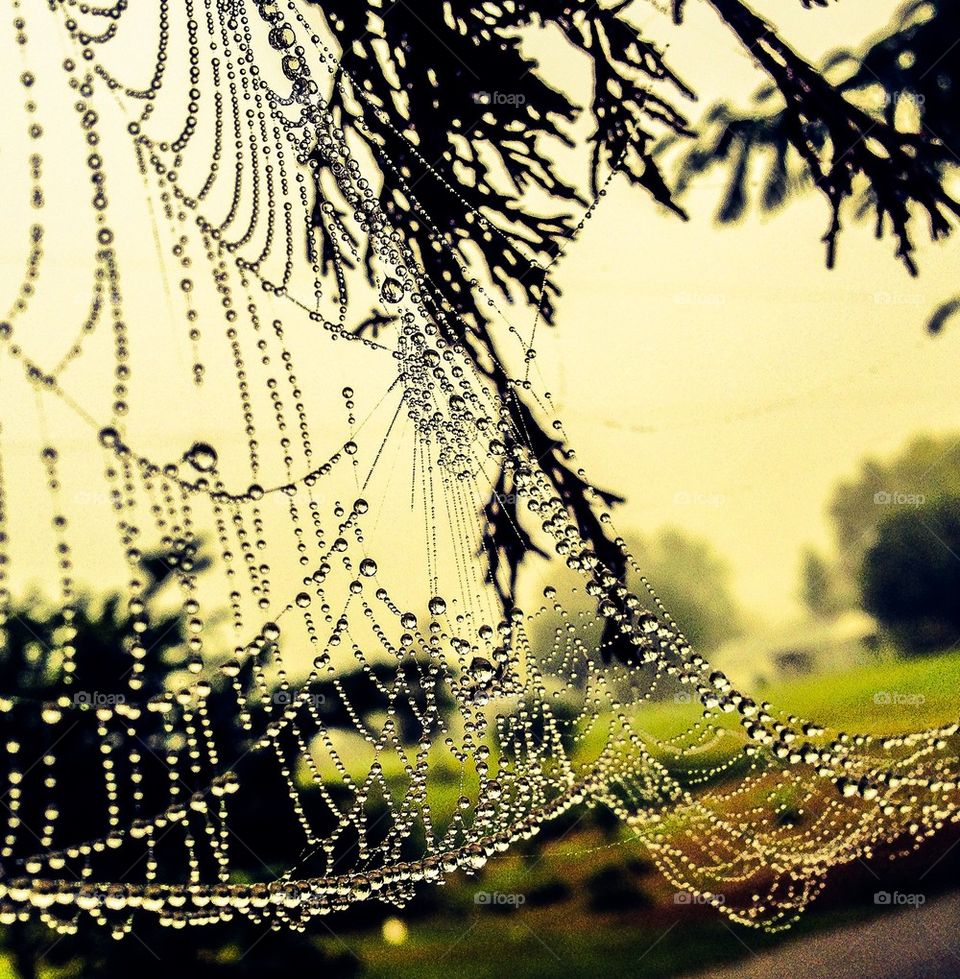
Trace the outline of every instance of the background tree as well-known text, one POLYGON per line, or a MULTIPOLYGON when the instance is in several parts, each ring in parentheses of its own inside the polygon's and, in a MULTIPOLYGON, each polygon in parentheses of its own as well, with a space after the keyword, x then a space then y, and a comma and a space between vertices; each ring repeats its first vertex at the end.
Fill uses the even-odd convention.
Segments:
POLYGON ((877 539, 885 521, 905 509, 929 506, 941 498, 960 495, 960 433, 940 436, 920 435, 905 444, 897 454, 886 460, 869 457, 863 460, 855 477, 838 484, 827 507, 833 530, 835 553, 830 559, 808 551, 801 572, 801 594, 808 608, 816 614, 829 614, 861 605, 861 572, 865 554, 877 539))
MULTIPOLYGON (((732 591, 729 567, 706 540, 691 535, 678 528, 666 527, 653 536, 629 541, 632 554, 656 588, 658 595, 689 641, 699 650, 707 652, 744 633, 746 617, 732 591)), ((640 585, 639 581, 633 581, 635 591, 640 585)))
POLYGON ((801 578, 800 597, 806 608, 815 615, 827 618, 842 610, 844 603, 839 591, 835 568, 831 564, 829 560, 813 549, 805 549, 801 561, 801 578))
MULTIPOLYGON (((656 589, 657 594, 690 642, 699 650, 707 652, 740 635, 745 631, 746 617, 731 588, 729 567, 707 541, 676 528, 667 527, 649 536, 627 535, 627 547, 656 589)), ((581 617, 596 641, 600 639, 600 627, 596 622, 594 605, 579 586, 582 582, 570 572, 559 575, 550 567, 544 581, 557 589, 559 602, 574 621, 581 617)), ((544 626, 535 627, 531 638, 536 648, 545 649, 554 639, 544 626)), ((641 597, 648 593, 637 575, 631 569, 626 576, 629 587, 641 597)))
MULTIPOLYGON (((156 552, 142 556, 146 613, 131 611, 121 595, 81 596, 66 617, 33 598, 14 607, 0 633, 0 745, 19 744, 23 759, 18 833, 13 852, 0 869, 16 878, 20 862, 37 851, 56 846, 59 826, 69 826, 71 843, 105 836, 108 799, 100 758, 101 736, 94 707, 98 703, 149 702, 185 685, 189 658, 187 621, 181 613, 159 610, 183 556, 156 552), (47 820, 44 809, 51 797, 42 784, 48 773, 40 760, 48 750, 58 756, 56 804, 60 813, 52 840, 45 844, 37 834, 47 820), (133 693, 129 686, 132 635, 144 650, 141 688, 133 693), (64 696, 76 706, 55 725, 44 721, 37 702, 52 705, 64 696), (63 668, 66 644, 73 646, 73 682, 65 685, 63 668), (144 632, 134 631, 135 618, 150 622, 144 632)), ((332 967, 337 975, 351 976, 359 966, 355 956, 325 946, 319 938, 281 933, 266 935, 241 918, 197 940, 197 933, 164 928, 153 918, 136 921, 136 938, 118 944, 104 927, 81 927, 76 935, 59 937, 36 918, 5 925, 2 944, 10 950, 19 979, 31 979, 50 967, 91 978, 130 972, 147 979, 166 979, 175 968, 189 975, 263 975, 279 968, 332 967)), ((234 809, 229 828, 237 871, 249 880, 272 880, 301 857, 295 818, 280 806, 262 807, 249 802, 234 809)), ((225 763, 258 793, 275 792, 278 799, 286 789, 275 767, 263 753, 249 753, 247 736, 235 725, 236 700, 229 686, 221 685, 208 700, 210 717, 225 763)), ((168 752, 184 752, 144 710, 136 726, 143 814, 163 812, 171 803, 168 752)), ((188 765, 181 767, 178 781, 183 802, 204 786, 204 776, 192 781, 188 765)), ((113 759, 119 786, 130 786, 129 756, 117 751, 113 759)), ((160 833, 157 855, 175 865, 178 856, 160 833)), ((114 862, 118 878, 136 869, 120 849, 114 862)), ((360 920, 375 918, 381 909, 367 906, 354 916, 360 920)), ((207 563, 201 554, 185 555, 199 573, 207 563)), ((9 809, 8 792, 0 796, 5 820, 9 809)), ((118 801, 127 809, 135 804, 124 793, 118 801)), ((114 715, 110 724, 135 722, 114 715)), ((306 802, 321 805, 305 791, 306 802)), ((202 818, 194 831, 202 838, 202 818)), ((335 697, 327 702, 334 714, 335 697)))
MULTIPOLYGON (((922 128, 904 127, 898 114, 859 105, 860 71, 875 70, 880 53, 853 60, 844 81, 805 62, 774 29, 739 0, 708 0, 721 22, 749 52, 766 82, 761 110, 739 118, 714 111, 704 137, 696 138, 681 107, 695 92, 670 69, 659 40, 647 36, 629 18, 628 4, 605 5, 589 0, 422 4, 313 0, 342 49, 340 81, 333 106, 339 126, 366 144, 385 177, 379 201, 439 292, 439 305, 457 314, 446 326, 507 405, 513 421, 603 566, 619 578, 626 572, 625 557, 595 513, 595 502, 618 503, 616 494, 592 487, 573 462, 560 433, 548 428, 519 379, 512 377, 500 355, 481 288, 485 277, 508 299, 535 305, 545 323, 552 323, 557 288, 550 273, 577 228, 573 214, 616 173, 642 189, 658 204, 683 214, 654 151, 667 138, 690 147, 680 184, 715 160, 732 161, 736 176, 725 212, 730 219, 744 210, 731 202, 742 195, 750 154, 771 145, 782 158, 767 190, 768 204, 781 204, 789 190, 787 157, 795 160, 830 201, 829 256, 832 261, 843 204, 856 195, 867 194, 880 230, 890 229, 900 257, 914 269, 910 231, 915 211, 924 215, 934 238, 946 235, 958 207, 943 188, 945 171, 954 159, 941 131, 943 99, 931 102, 922 128), (566 89, 567 77, 553 77, 526 53, 526 42, 534 29, 552 29, 589 62, 594 78, 592 93, 581 101, 566 89), (581 175, 564 176, 558 164, 559 149, 581 149, 581 175), (571 124, 585 112, 594 128, 585 146, 576 145, 571 124), (718 124, 727 135, 710 136, 718 124)), ((505 607, 513 602, 519 565, 534 548, 533 531, 514 504, 513 471, 505 467, 484 510, 481 549, 505 607)), ((317 191, 315 215, 322 265, 328 271, 350 262, 338 240, 344 226, 326 209, 329 161, 318 148, 313 154, 317 191)), ((393 322, 389 312, 374 308, 356 332, 386 329, 393 322)), ((606 638, 615 653, 630 654, 612 628, 606 638)), ((913 42, 896 26, 888 43, 904 46, 913 42)), ((673 19, 683 21, 684 0, 672 0, 673 19)), ((937 78, 953 65, 938 52, 937 78)), ((949 5, 932 4, 937 17, 950 18, 949 5)), ((883 83, 902 88, 902 79, 889 72, 883 83)), ((920 55, 916 83, 926 82, 920 55)), ((805 6, 827 6, 822 0, 803 0, 805 6)))
POLYGON ((929 506, 897 512, 881 525, 876 540, 866 553, 862 571, 863 605, 891 634, 905 652, 921 652, 951 648, 960 640, 960 521, 960 496, 943 497, 929 506))

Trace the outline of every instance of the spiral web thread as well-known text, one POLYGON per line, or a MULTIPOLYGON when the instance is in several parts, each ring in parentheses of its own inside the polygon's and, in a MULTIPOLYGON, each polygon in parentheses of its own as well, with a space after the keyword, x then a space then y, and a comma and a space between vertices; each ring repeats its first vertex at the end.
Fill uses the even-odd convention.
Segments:
MULTIPOLYGON (((328 108, 333 86, 364 115, 378 112, 374 98, 357 94, 306 13, 295 3, 213 0, 136 5, 14 4, 5 89, 31 144, 10 196, 26 202, 25 268, 3 323, 0 607, 7 647, 17 621, 18 528, 30 526, 24 548, 52 555, 60 590, 46 699, 11 689, 0 702, 6 777, 0 921, 37 915, 52 928, 72 933, 88 917, 124 935, 139 911, 175 927, 244 917, 302 928, 310 919, 372 898, 403 905, 418 885, 482 865, 575 805, 612 807, 667 877, 743 923, 784 928, 818 893, 830 868, 885 848, 906 853, 956 816, 956 725, 880 739, 830 730, 740 693, 689 646, 651 589, 637 596, 602 566, 566 512, 506 407, 458 345, 454 315, 380 207, 375 189, 328 108), (578 575, 596 614, 568 612, 549 586, 538 609, 503 613, 475 555, 481 513, 504 463, 513 473, 518 503, 542 523, 537 542, 578 575), (103 584, 115 570, 127 609, 118 651, 125 665, 108 688, 76 641, 85 583, 103 584), (146 643, 156 612, 144 555, 164 553, 186 629, 170 688, 156 691, 157 645, 146 643), (368 240, 381 303, 399 318, 396 331, 370 339, 352 331, 344 254, 363 267, 356 240, 368 240), (278 879, 237 874, 237 814, 256 814, 261 835, 299 833, 301 852, 278 879), (644 706, 682 685, 703 710, 668 741, 644 732, 644 706), (216 422, 210 435, 172 451, 156 418, 180 405, 216 422), (603 662, 596 622, 611 619, 636 654, 633 662, 603 662), (58 247, 73 270, 89 258, 85 307, 65 301, 58 247), (340 243, 326 276, 311 215, 315 178, 321 187, 323 232, 340 243), (37 419, 31 466, 10 464, 10 443, 30 437, 37 419), (136 266, 153 246, 162 260, 144 287, 136 266), (82 777, 89 792, 65 794, 65 779, 82 777), (148 207, 139 219, 125 178, 148 207), (56 168, 86 177, 64 187, 56 168), (550 643, 529 641, 544 622, 550 643)), ((531 379, 532 348, 462 262, 462 272, 503 324, 522 368, 524 392, 551 416, 550 398, 531 379)), ((430 225, 409 173, 388 169, 421 221, 430 225)), ((477 212, 477 234, 501 233, 477 212)))

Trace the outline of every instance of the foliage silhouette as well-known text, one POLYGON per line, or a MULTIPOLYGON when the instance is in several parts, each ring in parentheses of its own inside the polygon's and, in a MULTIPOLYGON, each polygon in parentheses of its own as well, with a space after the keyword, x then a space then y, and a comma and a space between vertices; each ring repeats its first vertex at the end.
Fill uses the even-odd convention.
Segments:
POLYGON ((801 592, 810 611, 827 615, 858 606, 861 602, 861 572, 866 551, 875 543, 885 521, 901 510, 927 506, 944 497, 960 496, 960 440, 955 433, 941 436, 920 435, 912 439, 890 458, 884 459, 869 457, 861 461, 856 476, 837 483, 827 507, 833 530, 835 554, 829 557, 810 552, 806 555, 801 578, 801 592))
POLYGON ((960 496, 942 498, 927 506, 896 513, 880 526, 877 539, 866 553, 862 571, 863 604, 908 652, 921 652, 954 647, 960 636, 960 605, 957 601, 960 582, 960 496))
MULTIPOLYGON (((733 117, 731 109, 715 110, 711 132, 696 140, 682 108, 695 94, 669 67, 660 40, 649 37, 629 19, 628 4, 603 5, 587 0, 493 4, 465 0, 447 5, 315 0, 342 50, 340 82, 333 106, 339 126, 365 142, 385 178, 379 201, 439 292, 437 307, 457 313, 448 328, 508 406, 515 429, 523 433, 557 493, 608 574, 624 578, 626 555, 595 513, 595 502, 620 503, 618 495, 592 486, 574 463, 561 435, 549 429, 519 380, 503 364, 477 273, 463 274, 476 255, 490 280, 511 302, 518 298, 538 308, 538 317, 552 324, 558 290, 551 273, 577 225, 570 211, 586 206, 584 182, 564 175, 559 161, 563 149, 580 150, 590 192, 601 193, 614 174, 620 174, 681 217, 682 210, 658 163, 657 143, 678 142, 689 146, 680 185, 718 160, 733 161, 734 176, 723 212, 731 219, 743 212, 748 158, 756 150, 773 146, 777 160, 765 195, 770 206, 782 203, 789 191, 787 156, 796 154, 830 202, 834 217, 828 235, 832 259, 842 205, 866 179, 880 227, 887 218, 904 262, 914 267, 909 231, 914 210, 926 213, 934 237, 946 235, 958 207, 942 187, 954 122, 944 136, 944 99, 930 100, 928 128, 901 132, 892 116, 867 112, 848 97, 865 84, 856 73, 839 84, 801 59, 772 28, 738 0, 709 0, 721 21, 749 50, 772 85, 762 101, 781 100, 780 111, 733 117), (582 106, 564 89, 569 79, 553 75, 525 53, 525 40, 534 29, 553 30, 589 65, 593 75, 593 92, 582 106), (577 145, 571 125, 585 112, 593 127, 586 145, 577 145)), ((528 516, 512 506, 515 472, 504 469, 484 510, 480 548, 505 608, 513 605, 518 567, 533 548, 528 516)), ((324 215, 326 172, 337 163, 316 150, 312 155, 317 191, 314 216, 325 271, 349 262, 336 240, 344 226, 324 215)), ((375 309, 356 331, 377 332, 390 326, 390 314, 375 309)), ((604 637, 609 652, 621 658, 633 655, 610 625, 604 637)), ((862 74, 886 66, 879 48, 861 59, 862 74)), ((936 6, 941 32, 955 14, 944 4, 936 6)), ((905 46, 915 40, 897 27, 888 43, 905 46)), ((673 19, 681 24, 684 4, 674 0, 673 19)), ((925 81, 922 48, 914 82, 925 81)), ((890 84, 906 84, 890 70, 890 84)))
MULTIPOLYGON (((829 264, 833 265, 843 200, 859 195, 858 216, 874 212, 878 239, 889 227, 897 243, 897 255, 913 274, 917 272, 910 229, 913 210, 925 212, 933 239, 948 235, 958 205, 944 189, 945 175, 960 162, 960 133, 957 128, 956 93, 960 75, 960 55, 949 44, 960 32, 960 13, 952 3, 913 0, 902 8, 890 30, 857 53, 835 52, 818 71, 788 55, 780 42, 770 40, 772 29, 748 13, 734 13, 742 39, 763 64, 775 55, 768 68, 774 83, 759 88, 750 107, 740 111, 727 101, 717 101, 705 116, 702 134, 681 155, 677 190, 682 191, 697 177, 719 166, 727 172, 727 183, 717 215, 721 224, 741 219, 751 204, 749 180, 756 167, 765 166, 758 203, 762 210, 775 211, 787 202, 791 191, 814 185, 826 195, 833 215, 826 236, 829 264)), ((740 7, 738 0, 720 0, 719 8, 740 7)))

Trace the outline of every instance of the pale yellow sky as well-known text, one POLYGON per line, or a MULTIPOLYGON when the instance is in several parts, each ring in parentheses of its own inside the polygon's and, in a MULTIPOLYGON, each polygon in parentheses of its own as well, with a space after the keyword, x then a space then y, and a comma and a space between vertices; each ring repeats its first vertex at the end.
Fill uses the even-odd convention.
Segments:
MULTIPOLYGON (((560 271, 559 329, 541 334, 541 365, 554 387, 570 437, 587 469, 600 483, 624 491, 629 500, 616 516, 619 526, 645 530, 672 523, 709 538, 734 567, 734 586, 748 608, 770 619, 794 614, 800 550, 805 544, 830 545, 823 509, 837 479, 852 474, 862 455, 891 453, 917 431, 960 431, 955 375, 960 339, 955 329, 930 339, 923 328, 931 309, 957 292, 958 243, 929 246, 922 221, 915 227, 922 274, 915 280, 892 258, 893 242, 873 240, 871 223, 856 224, 848 215, 836 270, 825 270, 822 237, 828 218, 826 204, 813 193, 770 220, 753 215, 740 226, 719 228, 712 223, 723 180, 719 177, 699 183, 686 203, 692 219, 687 225, 656 210, 619 180, 560 271)), ((707 5, 689 4, 686 27, 676 32, 671 56, 683 75, 707 96, 713 84, 730 93, 753 91, 755 76, 733 39, 724 37, 707 5)), ((796 47, 810 59, 871 34, 886 24, 897 4, 849 0, 822 11, 803 11, 798 4, 755 4, 784 28, 796 47)), ((650 13, 651 26, 664 18, 650 13)))
MULTIPOLYGON (((687 203, 693 220, 686 224, 658 212, 645 195, 618 180, 559 271, 558 327, 538 333, 538 369, 590 476, 629 497, 615 518, 621 530, 649 531, 670 523, 707 537, 732 564, 737 594, 750 611, 771 620, 793 616, 800 547, 828 543, 823 509, 831 488, 864 454, 892 452, 917 430, 960 430, 960 409, 954 391, 960 330, 931 340, 922 328, 931 309, 956 290, 957 245, 921 248, 922 276, 913 281, 892 258, 893 243, 872 241, 870 226, 847 224, 836 271, 825 271, 820 238, 828 220, 824 202, 812 195, 770 221, 753 217, 737 228, 717 229, 710 222, 720 188, 711 180, 697 187, 687 203)), ((198 436, 225 442, 223 400, 236 407, 235 384, 222 347, 209 351, 211 384, 203 401, 171 394, 167 378, 189 367, 192 354, 179 318, 179 296, 164 289, 142 207, 142 188, 133 169, 111 186, 127 213, 125 247, 139 268, 125 271, 125 294, 138 338, 135 391, 150 410, 130 418, 141 444, 163 458, 175 458, 198 436)), ((684 76, 704 93, 703 109, 714 91, 746 96, 757 82, 749 62, 705 6, 690 4, 685 28, 670 30, 672 57, 684 76)), ((28 339, 49 354, 70 341, 89 302, 89 239, 78 232, 51 239, 44 267, 59 283, 37 301, 50 333, 28 339)), ((316 364, 318 382, 310 385, 317 415, 342 431, 341 376, 346 358, 364 382, 357 401, 372 397, 388 385, 393 365, 357 351, 332 354, 312 341, 309 325, 285 302, 272 310, 285 318, 302 363, 316 364)), ((764 3, 811 58, 882 27, 896 3, 847 0, 825 11, 803 11, 798 4, 764 3)), ((17 403, 17 430, 3 437, 10 462, 35 468, 32 456, 43 423, 70 437, 69 413, 53 408, 41 420, 27 399, 17 403)), ((45 147, 52 196, 43 219, 63 229, 81 185, 69 154, 52 152, 59 134, 50 134, 45 147)), ((93 338, 88 357, 67 372, 70 390, 93 393, 85 406, 103 414, 107 380, 96 358, 109 358, 109 333, 93 338)), ((0 244, 0 270, 6 291, 23 269, 24 240, 7 235, 0 244)), ((23 155, 15 140, 0 148, 5 187, 23 187, 23 155)), ((5 206, 11 227, 24 227, 30 213, 14 192, 5 206)), ((511 318, 525 336, 533 321, 532 312, 514 307, 511 318)), ((560 50, 555 37, 536 41, 546 62, 560 50)), ((663 26, 662 15, 638 2, 637 16, 663 26)), ((90 514, 108 515, 107 501, 88 501, 90 514)), ((570 61, 568 77, 573 88, 585 81, 570 61)), ((0 384, 10 377, 11 365, 0 365, 0 384)), ((29 489, 12 489, 27 506, 29 489)), ((50 51, 51 66, 64 52, 50 51)))

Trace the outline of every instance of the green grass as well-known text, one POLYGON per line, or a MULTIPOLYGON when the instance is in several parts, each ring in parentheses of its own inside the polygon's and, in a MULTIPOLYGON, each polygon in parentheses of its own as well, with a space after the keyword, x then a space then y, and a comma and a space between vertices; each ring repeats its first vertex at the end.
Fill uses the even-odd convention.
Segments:
POLYGON ((763 696, 776 706, 853 733, 892 734, 950 723, 960 717, 960 649, 942 655, 882 660, 849 672, 812 677, 763 689, 763 696), (882 694, 900 697, 901 703, 883 703, 882 694))
MULTIPOLYGON (((643 868, 642 850, 587 819, 531 858, 512 853, 491 862, 479 878, 456 877, 440 890, 442 909, 428 919, 410 919, 408 939, 400 945, 387 944, 378 932, 357 936, 351 943, 366 965, 363 975, 376 979, 440 979, 451 975, 473 979, 508 971, 512 979, 535 979, 562 974, 567 979, 598 975, 666 978, 725 964, 812 932, 832 928, 873 915, 875 908, 859 902, 842 911, 810 909, 790 932, 771 935, 730 925, 710 908, 676 906, 673 889, 653 870, 638 873, 628 868, 643 868), (566 889, 566 896, 549 906, 499 910, 472 904, 477 891, 530 894, 551 882, 566 889), (590 903, 605 867, 625 889, 621 909, 603 912, 590 903)), ((786 711, 850 733, 892 734, 950 723, 960 715, 960 650, 939 656, 893 659, 883 655, 855 670, 779 683, 763 690, 759 697, 786 711)), ((670 738, 700 716, 696 704, 652 703, 639 715, 644 732, 654 738, 670 738)), ((600 724, 579 750, 585 758, 596 753, 606 733, 600 724)), ((721 746, 704 752, 700 758, 708 765, 726 750, 721 746)))
MULTIPOLYGON (((877 661, 843 673, 826 673, 770 685, 752 693, 756 699, 768 700, 774 707, 853 733, 892 734, 948 723, 960 716, 960 649, 945 654, 898 659, 889 651, 878 654, 877 661), (899 695, 900 703, 884 703, 882 694, 899 695)), ((700 714, 696 706, 665 701, 651 704, 640 714, 643 730, 657 738, 672 737, 700 714)))
MULTIPOLYGON (((606 810, 583 811, 565 815, 561 825, 549 828, 533 847, 519 848, 491 861, 479 876, 459 874, 423 895, 424 900, 405 911, 383 910, 404 920, 409 932, 401 944, 386 943, 379 924, 352 927, 338 918, 327 919, 337 938, 318 928, 312 940, 336 954, 349 948, 362 962, 361 975, 370 979, 480 979, 506 973, 513 979, 544 979, 560 975, 572 979, 601 975, 637 979, 683 975, 726 964, 813 932, 861 920, 877 912, 871 902, 844 890, 845 909, 812 907, 791 932, 772 935, 731 925, 710 907, 676 904, 675 891, 645 859, 641 842, 630 838, 606 810), (475 904, 478 891, 523 895, 526 902, 521 908, 475 904)), ((757 696, 782 709, 848 732, 890 734, 948 723, 957 718, 960 681, 959 651, 939 656, 897 660, 884 656, 851 672, 806 678, 770 686, 757 696)), ((674 736, 700 717, 698 706, 667 701, 644 706, 637 717, 650 741, 674 736)), ((435 791, 440 793, 440 810, 451 807, 460 791, 459 769, 440 756, 435 791)), ((577 751, 583 761, 596 756, 607 733, 600 722, 577 751)), ((740 742, 733 739, 698 754, 696 764, 712 764, 740 742)), ((0 953, 0 979, 14 976, 8 959, 0 953)), ((387 773, 393 788, 402 789, 405 781, 399 770, 387 773)), ((682 816, 677 815, 675 831, 683 831, 682 816)), ((677 770, 690 763, 678 759, 677 770)))

